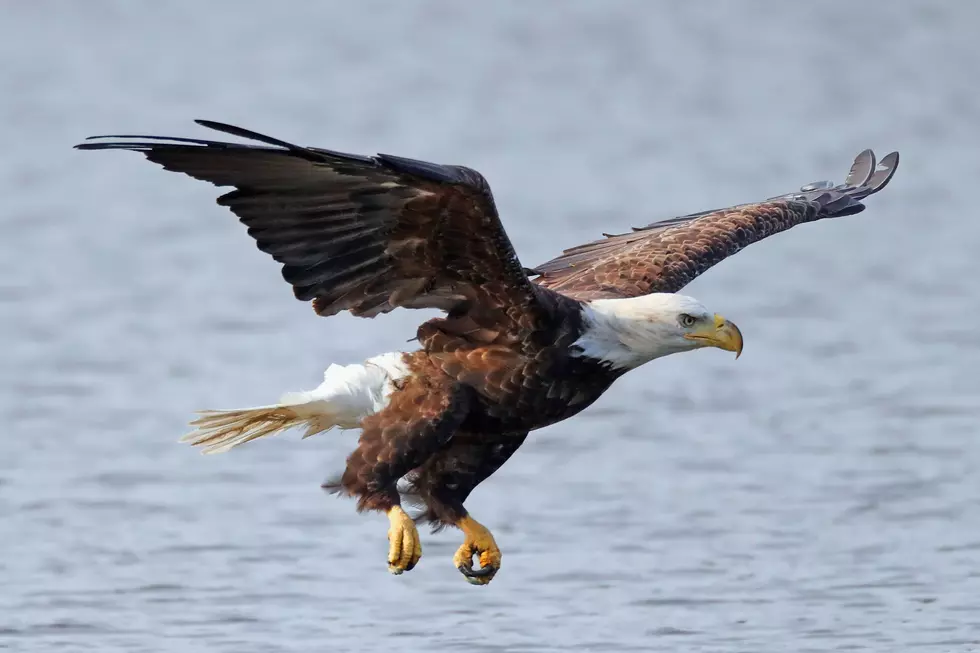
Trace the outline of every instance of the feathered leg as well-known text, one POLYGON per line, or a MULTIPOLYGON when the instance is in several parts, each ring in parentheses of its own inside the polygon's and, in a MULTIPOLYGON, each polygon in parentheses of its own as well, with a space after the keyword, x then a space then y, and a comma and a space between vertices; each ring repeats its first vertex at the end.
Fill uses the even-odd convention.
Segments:
POLYGON ((346 469, 339 481, 325 484, 325 489, 358 497, 358 510, 374 510, 385 512, 389 519, 389 572, 400 574, 415 567, 421 555, 420 539, 413 520, 402 510, 396 485, 399 479, 426 461, 448 442, 467 414, 469 406, 469 391, 462 386, 414 375, 405 381, 391 396, 384 410, 361 420, 362 433, 357 449, 348 457, 346 469))
POLYGON ((500 568, 502 555, 491 532, 470 516, 463 504, 474 488, 500 468, 523 443, 527 436, 525 432, 489 436, 458 432, 451 445, 438 453, 412 475, 411 480, 414 491, 427 508, 420 520, 435 523, 437 528, 446 525, 456 526, 464 533, 464 541, 453 557, 454 565, 472 585, 487 585, 500 568), (478 556, 479 568, 474 569, 473 557, 478 556))

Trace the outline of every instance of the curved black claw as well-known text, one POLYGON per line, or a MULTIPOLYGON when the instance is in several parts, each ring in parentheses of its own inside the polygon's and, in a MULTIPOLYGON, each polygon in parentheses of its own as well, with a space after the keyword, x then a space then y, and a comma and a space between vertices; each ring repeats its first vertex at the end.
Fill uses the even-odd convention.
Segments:
POLYGON ((456 567, 470 584, 477 585, 486 585, 490 581, 499 569, 493 565, 475 569, 470 565, 463 564, 456 567))
POLYGON ((489 530, 468 516, 456 523, 466 535, 464 543, 457 550, 453 557, 453 563, 468 582, 474 585, 485 585, 491 582, 501 565, 501 552, 489 530), (474 569, 474 556, 481 567, 474 569))

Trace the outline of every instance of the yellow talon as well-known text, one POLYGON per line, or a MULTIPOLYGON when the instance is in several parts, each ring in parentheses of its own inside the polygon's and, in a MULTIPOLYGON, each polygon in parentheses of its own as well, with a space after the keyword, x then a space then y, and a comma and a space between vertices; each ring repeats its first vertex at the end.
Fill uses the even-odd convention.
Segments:
POLYGON ((387 513, 390 523, 388 534, 389 543, 388 566, 390 573, 398 575, 415 567, 421 556, 421 544, 418 532, 414 522, 399 506, 394 506, 387 513))
POLYGON ((485 585, 491 581, 500 567, 502 554, 489 530, 471 517, 466 516, 456 524, 464 533, 464 542, 457 551, 453 559, 454 564, 470 584, 485 585), (473 554, 479 554, 479 569, 473 570, 473 554))

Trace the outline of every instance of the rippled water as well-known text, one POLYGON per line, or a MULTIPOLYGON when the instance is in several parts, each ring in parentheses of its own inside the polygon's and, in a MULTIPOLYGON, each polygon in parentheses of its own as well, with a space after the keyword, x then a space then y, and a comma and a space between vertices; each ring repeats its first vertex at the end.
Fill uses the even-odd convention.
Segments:
POLYGON ((974 190, 980 170, 979 5, 931 2, 871 3, 415 2, 39 2, 6 2, 0 10, 0 338, 0 419, 0 646, 16 650, 236 651, 678 651, 974 650, 980 647, 980 444, 978 440, 980 223, 974 190), (515 458, 472 496, 470 510, 496 532, 505 567, 486 590, 466 585, 450 563, 458 532, 427 536, 419 568, 397 579, 385 572, 386 523, 318 490, 356 441, 352 432, 299 442, 295 434, 210 458, 175 443, 194 409, 267 403, 286 390, 313 386, 326 366, 403 348, 423 315, 406 311, 377 320, 320 319, 298 301, 230 214, 213 204, 216 189, 160 170, 131 155, 74 152, 69 147, 89 134, 141 131, 194 135, 198 116, 228 121, 297 141, 356 152, 383 151, 479 168, 491 180, 504 220, 526 265, 542 262, 565 246, 669 215, 766 197, 819 178, 842 178, 853 154, 866 146, 903 153, 900 174, 862 216, 800 228, 752 247, 694 282, 689 292, 740 324, 747 341, 742 359, 708 351, 672 357, 631 374, 582 416, 534 434, 515 458))

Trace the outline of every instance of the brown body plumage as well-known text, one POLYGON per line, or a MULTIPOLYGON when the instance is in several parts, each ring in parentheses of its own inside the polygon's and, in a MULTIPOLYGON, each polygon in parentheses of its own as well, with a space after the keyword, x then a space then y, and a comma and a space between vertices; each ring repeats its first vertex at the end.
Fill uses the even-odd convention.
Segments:
POLYGON ((436 318, 419 328, 420 351, 405 355, 411 374, 395 388, 385 409, 362 420, 359 448, 352 454, 340 482, 327 485, 360 498, 360 508, 386 511, 400 501, 394 484, 408 473, 411 486, 427 509, 422 518, 440 525, 454 524, 466 514, 463 504, 470 491, 491 474, 520 446, 529 431, 569 418, 591 404, 623 373, 597 361, 567 355, 582 330, 578 311, 555 307, 552 320, 542 323, 539 344, 531 344, 531 338, 522 341, 522 346, 474 343, 459 335, 449 335, 442 329, 453 322, 436 318))
MULTIPOLYGON (((394 572, 412 568, 421 552, 416 532, 400 511, 397 484, 403 477, 425 508, 421 517, 438 525, 458 524, 468 539, 455 558, 463 573, 476 582, 486 583, 499 565, 499 553, 489 533, 467 516, 463 503, 471 491, 500 467, 521 445, 530 431, 570 417, 593 403, 623 372, 660 355, 706 345, 741 351, 741 335, 722 318, 673 310, 628 300, 654 293, 675 293, 711 266, 749 244, 800 223, 860 212, 862 199, 886 185, 898 164, 897 154, 890 154, 878 167, 871 151, 860 153, 843 185, 817 184, 771 200, 667 220, 566 251, 563 255, 530 271, 522 267, 500 221, 487 181, 476 171, 384 155, 366 157, 298 146, 228 125, 199 120, 204 126, 265 143, 265 147, 193 139, 119 136, 80 145, 80 149, 130 149, 165 167, 218 185, 236 187, 217 201, 237 214, 261 249, 283 264, 283 274, 300 300, 312 301, 317 314, 327 316, 346 310, 368 318, 398 308, 441 308, 447 315, 423 323, 418 330, 419 349, 400 358, 406 373, 388 373, 371 392, 384 394, 380 404, 357 419, 363 432, 342 476, 329 487, 358 498, 359 508, 386 511, 392 521, 390 562, 394 572), (478 552, 485 569, 474 572, 468 558, 478 552)), ((206 415, 197 442, 228 447, 297 423, 308 423, 311 433, 345 421, 303 417, 318 406, 311 402, 206 415)))

